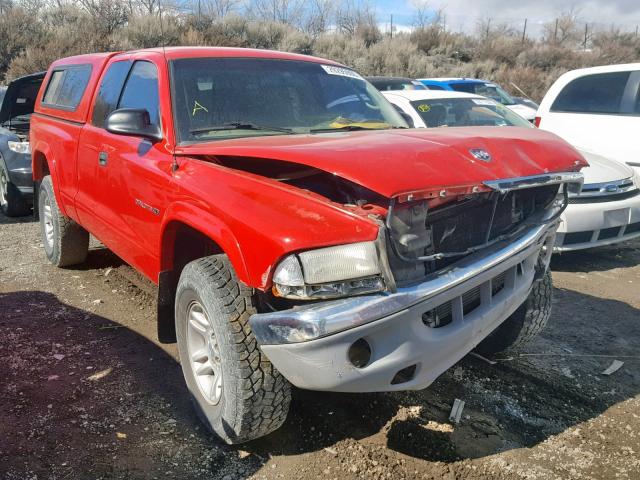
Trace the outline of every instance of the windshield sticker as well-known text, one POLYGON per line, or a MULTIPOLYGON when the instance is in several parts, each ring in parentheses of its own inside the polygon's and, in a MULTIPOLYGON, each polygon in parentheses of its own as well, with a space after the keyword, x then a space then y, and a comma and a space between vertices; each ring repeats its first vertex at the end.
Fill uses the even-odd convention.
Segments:
POLYGON ((335 66, 325 65, 320 65, 328 74, 353 78, 360 80, 365 80, 359 74, 352 70, 345 68, 335 66))
POLYGON ((431 110, 431 106, 427 104, 420 104, 422 105, 418 105, 417 108, 420 112, 425 113, 430 111, 431 110))
POLYGON ((487 99, 472 99, 473 102, 477 105, 491 106, 495 106, 495 102, 491 100, 487 99))
POLYGON ((195 102, 194 100, 194 107, 192 112, 192 116, 195 116, 197 112, 202 111, 208 113, 208 109, 207 109, 203 106, 196 100, 195 102))

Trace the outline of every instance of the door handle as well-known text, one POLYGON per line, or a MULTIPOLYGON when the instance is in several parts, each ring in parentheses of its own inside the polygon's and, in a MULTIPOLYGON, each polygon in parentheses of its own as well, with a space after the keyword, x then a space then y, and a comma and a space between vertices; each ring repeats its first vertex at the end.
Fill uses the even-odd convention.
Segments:
POLYGON ((107 152, 100 152, 99 155, 99 165, 102 166, 106 166, 107 164, 108 156, 107 152))

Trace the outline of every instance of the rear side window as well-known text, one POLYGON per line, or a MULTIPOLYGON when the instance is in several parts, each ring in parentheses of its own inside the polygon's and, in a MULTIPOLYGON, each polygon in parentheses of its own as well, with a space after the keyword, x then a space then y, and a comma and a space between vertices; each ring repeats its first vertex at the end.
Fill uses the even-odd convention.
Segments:
POLYGON ((144 108, 149 112, 151 123, 155 125, 159 125, 159 105, 158 82, 158 74, 155 65, 146 61, 139 61, 134 64, 119 101, 118 108, 144 108))
POLYGON ((72 65, 63 67, 57 67, 53 72, 48 83, 45 93, 43 97, 42 104, 52 108, 75 111, 82 98, 91 74, 92 65, 72 65))
POLYGON ((616 114, 621 113, 621 104, 629 77, 631 72, 613 72, 607 73, 590 75, 578 78, 567 84, 557 97, 552 105, 551 112, 591 113, 616 114))
POLYGON ((130 61, 119 61, 110 65, 103 78, 94 105, 92 117, 92 124, 97 127, 103 128, 105 123, 106 117, 117 108, 118 101, 131 66, 130 61))

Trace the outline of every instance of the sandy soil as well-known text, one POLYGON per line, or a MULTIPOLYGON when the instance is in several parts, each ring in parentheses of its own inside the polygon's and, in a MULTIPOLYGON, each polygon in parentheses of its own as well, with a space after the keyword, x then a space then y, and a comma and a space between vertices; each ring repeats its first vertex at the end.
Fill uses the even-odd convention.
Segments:
POLYGON ((28 219, 16 221, 0 217, 0 479, 245 479, 309 478, 542 479, 640 479, 640 242, 555 258, 552 265, 555 287, 554 313, 547 330, 527 349, 527 355, 499 361, 494 365, 469 355, 425 391, 392 394, 350 395, 295 391, 289 419, 282 429, 268 437, 237 448, 224 445, 206 433, 191 408, 173 346, 158 345, 154 334, 154 288, 108 251, 94 244, 87 264, 75 269, 57 269, 45 262, 37 225, 28 219), (447 419, 455 397, 466 401, 461 423, 453 425, 447 419), (616 358, 626 363, 610 377, 600 374, 616 358))

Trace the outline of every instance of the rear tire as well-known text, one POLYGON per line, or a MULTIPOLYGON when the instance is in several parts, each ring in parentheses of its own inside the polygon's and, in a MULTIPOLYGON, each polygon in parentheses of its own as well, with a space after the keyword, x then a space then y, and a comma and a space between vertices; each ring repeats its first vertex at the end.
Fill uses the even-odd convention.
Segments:
POLYGON ((24 198, 18 188, 10 181, 8 173, 2 164, 0 164, 0 209, 7 217, 15 217, 28 215, 30 212, 30 206, 24 198))
POLYGON ((89 243, 89 233, 82 227, 70 218, 64 216, 59 210, 55 196, 51 176, 45 176, 40 185, 38 201, 39 215, 42 237, 45 253, 49 261, 59 267, 64 267, 83 263, 87 258, 89 243))
POLYGON ((543 278, 535 282, 527 299, 513 314, 476 347, 476 351, 484 355, 490 355, 507 352, 517 352, 527 345, 531 341, 545 328, 551 313, 551 308, 553 288, 551 274, 547 271, 543 278))
POLYGON ((291 385, 274 367, 261 351, 248 323, 250 315, 256 312, 253 305, 252 290, 239 282, 231 265, 225 255, 215 255, 190 262, 182 271, 176 292, 175 313, 177 341, 183 373, 198 415, 205 425, 226 442, 230 444, 242 443, 268 434, 279 428, 287 417, 291 395, 291 385))

